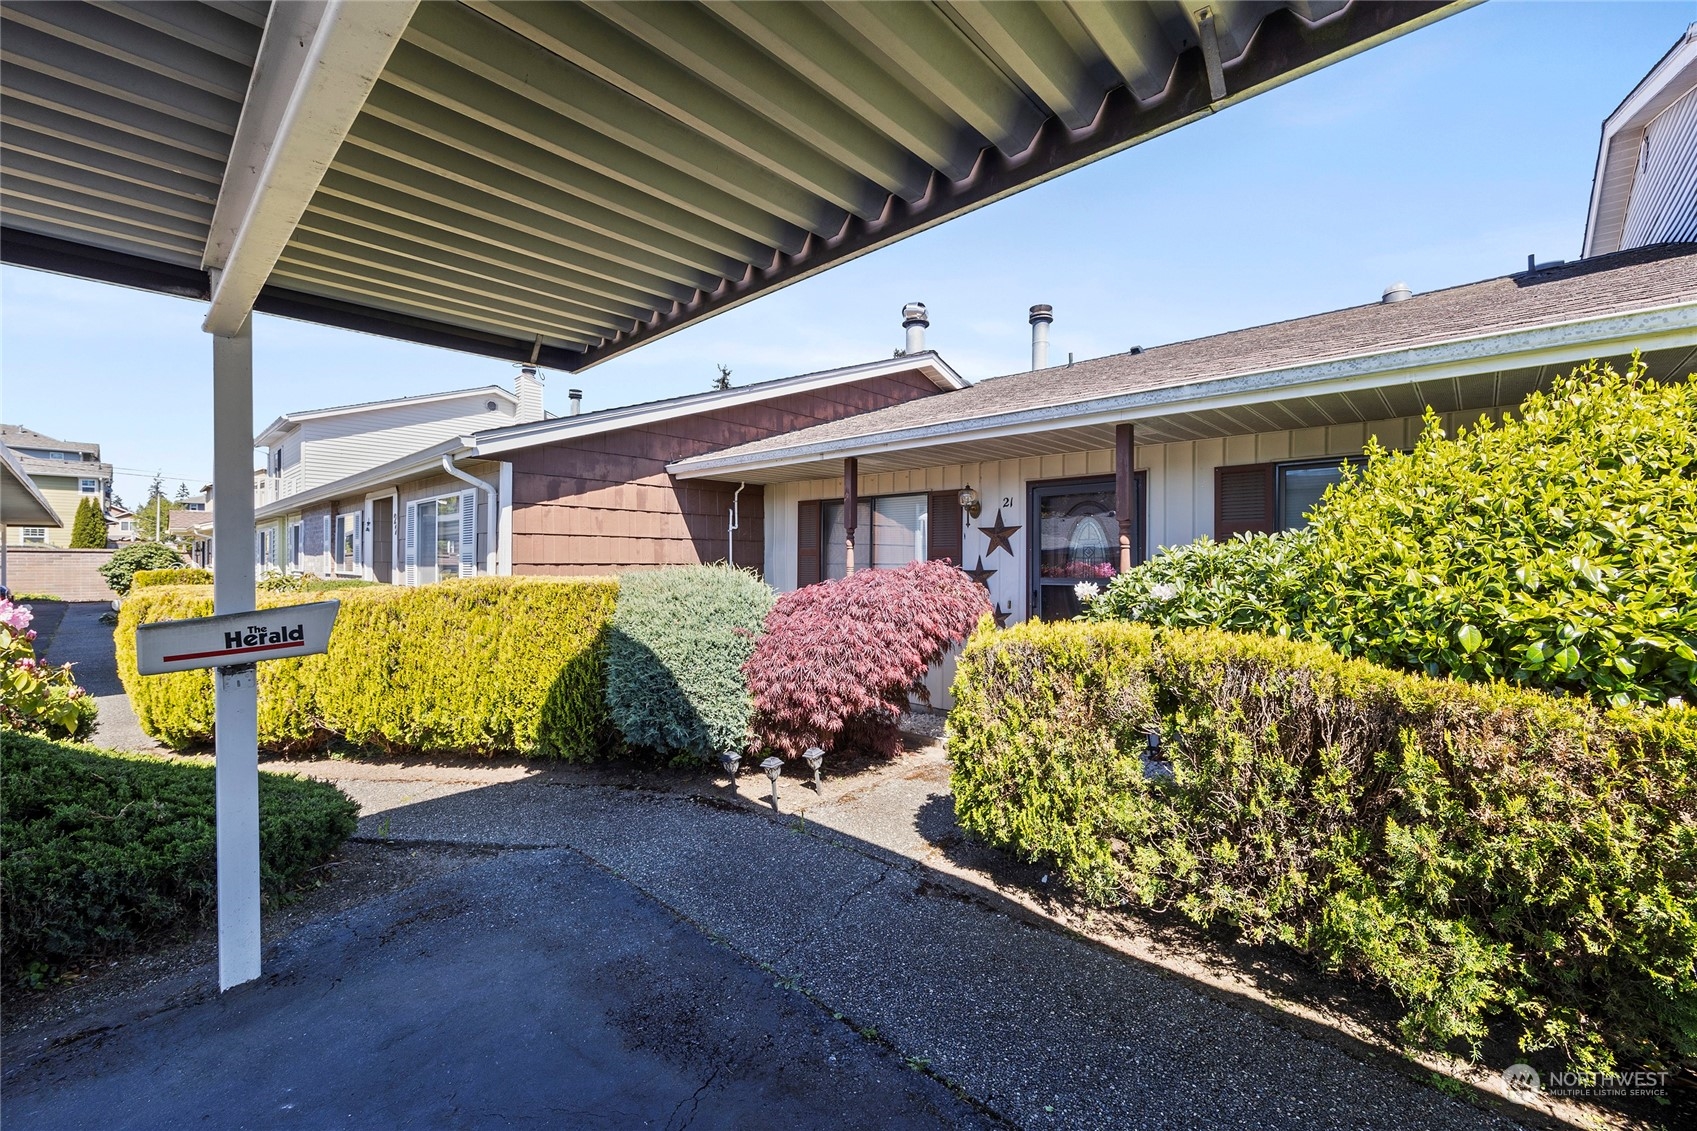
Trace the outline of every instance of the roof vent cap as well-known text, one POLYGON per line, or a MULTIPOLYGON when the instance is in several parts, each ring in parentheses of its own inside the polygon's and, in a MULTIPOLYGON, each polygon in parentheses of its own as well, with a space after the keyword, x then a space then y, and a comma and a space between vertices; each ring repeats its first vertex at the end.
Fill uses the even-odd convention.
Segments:
POLYGON ((1413 293, 1407 284, 1399 281, 1386 288, 1383 293, 1381 302, 1387 304, 1403 302, 1411 298, 1413 293))

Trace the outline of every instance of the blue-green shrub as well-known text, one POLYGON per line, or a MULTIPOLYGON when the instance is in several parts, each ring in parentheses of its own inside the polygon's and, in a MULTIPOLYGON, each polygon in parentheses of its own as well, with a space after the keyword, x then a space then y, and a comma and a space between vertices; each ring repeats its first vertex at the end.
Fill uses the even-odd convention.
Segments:
POLYGON ((742 671, 776 598, 772 589, 752 573, 718 564, 636 572, 622 576, 607 649, 607 701, 613 722, 630 746, 671 757, 692 756, 707 758, 728 750, 742 751, 749 745, 751 700, 742 671))

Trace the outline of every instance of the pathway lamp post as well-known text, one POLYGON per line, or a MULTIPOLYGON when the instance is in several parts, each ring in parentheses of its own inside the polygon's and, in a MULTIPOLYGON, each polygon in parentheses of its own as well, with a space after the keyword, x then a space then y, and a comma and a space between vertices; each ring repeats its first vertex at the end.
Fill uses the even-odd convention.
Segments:
POLYGON ((778 793, 777 782, 782 771, 783 761, 775 756, 769 756, 761 762, 760 766, 768 778, 771 784, 771 803, 775 813, 778 809, 778 793))
POLYGON ((812 773, 812 786, 817 794, 821 791, 821 766, 824 754, 822 748, 815 746, 809 748, 803 753, 803 757, 810 768, 812 773))
POLYGON ((741 759, 741 754, 734 750, 728 750, 721 753, 719 760, 727 776, 734 786, 737 777, 741 759))

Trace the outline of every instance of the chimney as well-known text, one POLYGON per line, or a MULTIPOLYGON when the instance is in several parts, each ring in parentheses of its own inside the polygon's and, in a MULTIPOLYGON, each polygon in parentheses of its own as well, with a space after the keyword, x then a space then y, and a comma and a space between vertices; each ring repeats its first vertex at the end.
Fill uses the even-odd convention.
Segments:
POLYGON ((1030 307, 1029 320, 1032 330, 1032 371, 1048 368, 1049 325, 1053 322, 1052 306, 1048 304, 1038 304, 1030 307))
POLYGON ((569 415, 576 416, 581 414, 583 394, 582 390, 573 388, 568 390, 568 395, 570 402, 569 415))
POLYGON ((1412 297, 1412 292, 1406 283, 1399 281, 1386 288, 1383 293, 1381 301, 1385 304, 1398 303, 1404 301, 1412 297))
POLYGON ((515 423, 526 423, 540 420, 544 418, 543 397, 543 376, 534 365, 522 365, 515 381, 515 393, 517 401, 515 423))
POLYGON ((926 351, 925 332, 929 325, 926 306, 918 301, 903 306, 903 326, 906 331, 906 341, 905 354, 910 355, 926 351))

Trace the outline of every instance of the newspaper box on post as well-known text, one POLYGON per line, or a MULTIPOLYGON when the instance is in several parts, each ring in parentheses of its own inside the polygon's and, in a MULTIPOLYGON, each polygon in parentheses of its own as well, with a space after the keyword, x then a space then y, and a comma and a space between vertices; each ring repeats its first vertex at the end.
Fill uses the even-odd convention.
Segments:
POLYGON ((208 617, 151 623, 139 626, 136 635, 138 673, 152 675, 201 668, 239 666, 265 660, 295 657, 327 652, 330 633, 339 609, 339 601, 326 601, 208 617))

